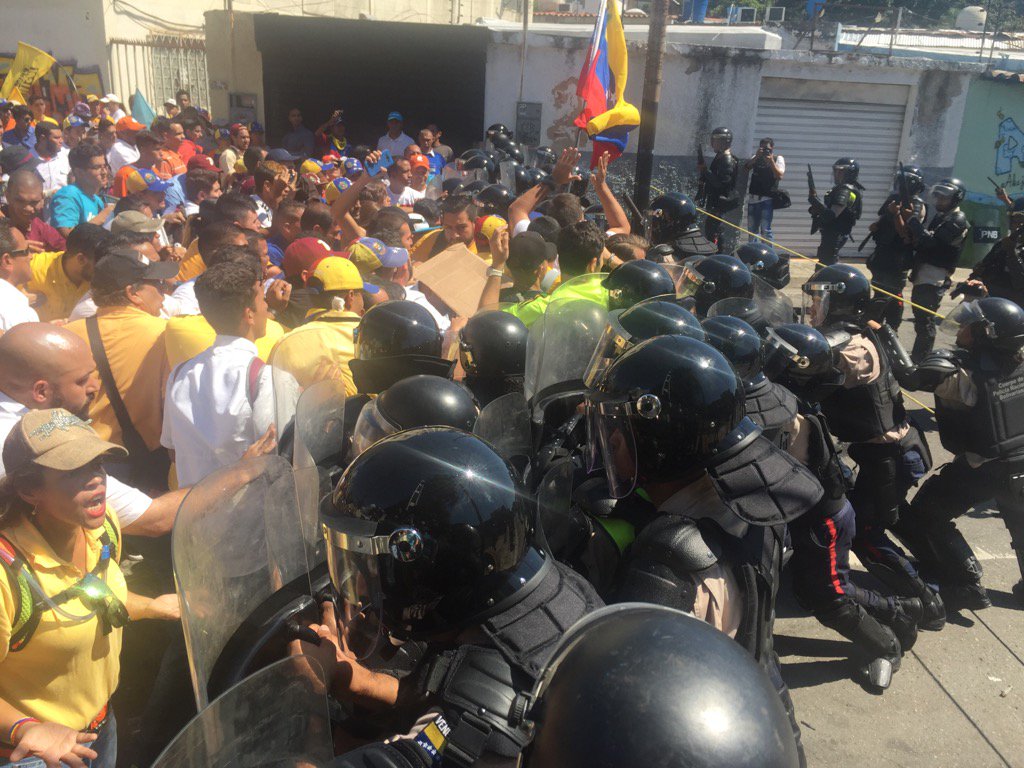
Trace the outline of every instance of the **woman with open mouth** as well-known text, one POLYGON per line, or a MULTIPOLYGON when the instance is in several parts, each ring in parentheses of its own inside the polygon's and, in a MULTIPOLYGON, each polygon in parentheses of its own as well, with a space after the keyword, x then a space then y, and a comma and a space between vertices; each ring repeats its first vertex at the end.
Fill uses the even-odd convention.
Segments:
POLYGON ((23 759, 22 766, 57 768, 62 763, 71 768, 113 768, 116 760, 116 722, 108 701, 118 685, 122 627, 130 620, 149 618, 178 619, 179 609, 176 594, 147 598, 129 594, 118 561, 122 541, 117 517, 107 508, 105 460, 123 458, 128 454, 122 447, 100 439, 87 423, 63 409, 31 410, 10 433, 2 449, 7 474, 0 484, 0 767, 23 759))

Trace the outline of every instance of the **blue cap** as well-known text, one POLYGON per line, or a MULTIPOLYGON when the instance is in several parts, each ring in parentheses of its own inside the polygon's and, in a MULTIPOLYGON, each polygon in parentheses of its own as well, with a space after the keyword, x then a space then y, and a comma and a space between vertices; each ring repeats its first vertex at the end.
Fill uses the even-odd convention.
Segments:
POLYGON ((281 148, 276 148, 270 150, 266 156, 268 160, 284 163, 294 162, 295 161, 301 159, 301 156, 292 154, 285 149, 281 148))
POLYGON ((396 120, 404 123, 403 118, 401 113, 397 111, 393 111, 388 114, 387 121, 396 120))
POLYGON ((359 173, 363 172, 363 165, 358 159, 350 157, 346 157, 343 162, 343 166, 346 174, 359 173))
POLYGON ((261 123, 253 121, 250 126, 250 131, 253 132, 265 133, 265 130, 261 123))
POLYGON ((89 122, 78 115, 74 114, 70 114, 64 121, 64 128, 88 127, 89 122))

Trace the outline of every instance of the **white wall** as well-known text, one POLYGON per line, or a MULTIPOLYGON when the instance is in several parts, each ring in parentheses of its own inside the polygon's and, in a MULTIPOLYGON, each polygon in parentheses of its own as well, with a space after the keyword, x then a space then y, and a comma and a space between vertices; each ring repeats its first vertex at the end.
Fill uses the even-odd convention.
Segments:
POLYGON ((24 41, 51 53, 61 61, 75 60, 80 67, 100 66, 106 83, 108 78, 104 31, 103 0, 49 0, 45 2, 26 2, 22 0, 0 0, 0 52, 14 54, 19 41, 24 41))

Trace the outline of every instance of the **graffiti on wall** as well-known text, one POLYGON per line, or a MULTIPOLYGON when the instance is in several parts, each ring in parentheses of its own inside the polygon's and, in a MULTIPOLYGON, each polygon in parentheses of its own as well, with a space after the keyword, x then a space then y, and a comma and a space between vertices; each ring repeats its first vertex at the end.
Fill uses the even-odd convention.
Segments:
MULTIPOLYGON (((48 115, 65 116, 70 113, 76 101, 75 88, 82 99, 89 93, 99 97, 104 94, 102 78, 98 66, 81 67, 74 61, 58 61, 58 65, 54 66, 48 74, 32 85, 28 92, 23 94, 26 100, 41 94, 49 103, 48 115)), ((15 53, 0 53, 0 83, 4 79, 12 64, 15 53)))
POLYGON ((1024 186, 1024 180, 1021 176, 1021 171, 1024 164, 1024 133, 1013 117, 1006 117, 1001 110, 996 114, 999 120, 995 145, 995 159, 993 173, 997 176, 1009 176, 1004 186, 1011 186, 1015 187, 1024 186))

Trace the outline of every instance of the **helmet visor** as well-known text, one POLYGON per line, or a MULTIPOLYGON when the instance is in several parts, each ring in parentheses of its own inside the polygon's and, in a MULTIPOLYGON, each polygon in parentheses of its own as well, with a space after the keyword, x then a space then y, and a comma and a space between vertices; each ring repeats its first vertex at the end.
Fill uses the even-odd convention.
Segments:
POLYGON ((763 372, 770 380, 784 373, 798 373, 809 368, 810 360, 799 352, 794 346, 779 336, 773 329, 768 328, 763 338, 764 362, 763 372))
POLYGON ((673 276, 677 284, 677 293, 680 298, 696 297, 704 290, 712 291, 713 287, 697 269, 699 265, 704 259, 698 256, 689 258, 678 267, 678 271, 674 272, 673 276))
POLYGON ((970 341, 970 336, 976 335, 980 336, 991 335, 994 330, 990 321, 986 319, 980 305, 977 301, 963 302, 952 309, 939 324, 937 334, 946 345, 966 347, 970 341))
POLYGON ((807 282, 802 289, 802 317, 804 323, 816 328, 823 326, 828 316, 831 292, 842 292, 846 285, 821 282, 807 282))
POLYGON ((327 558, 330 577, 338 599, 338 612, 343 644, 359 660, 366 660, 382 647, 385 636, 382 620, 383 590, 380 577, 380 559, 389 555, 389 537, 375 535, 376 524, 369 521, 350 519, 339 526, 335 523, 325 529, 328 541, 327 558))
POLYGON ((380 412, 378 406, 379 398, 375 398, 366 404, 362 409, 353 432, 352 441, 352 455, 353 459, 379 440, 398 431, 395 425, 391 424, 380 412))
MULTIPOLYGON (((631 415, 637 408, 632 402, 607 400, 598 393, 589 393, 586 402, 589 435, 588 442, 597 449, 604 466, 611 496, 615 498, 625 498, 635 489, 638 475, 637 445, 631 422, 631 415)), ((654 397, 644 394, 640 397, 654 397)))
POLYGON ((586 369, 583 379, 586 388, 592 388, 596 387, 609 367, 633 345, 630 335, 622 327, 617 318, 618 312, 611 315, 610 321, 603 334, 586 369))

